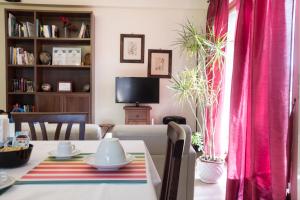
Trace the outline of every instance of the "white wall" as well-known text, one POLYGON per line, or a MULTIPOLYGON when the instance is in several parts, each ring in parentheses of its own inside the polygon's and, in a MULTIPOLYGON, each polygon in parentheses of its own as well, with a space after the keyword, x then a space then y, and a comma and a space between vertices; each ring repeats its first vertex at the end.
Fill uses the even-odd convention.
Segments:
MULTIPOLYGON (((96 59, 96 64, 95 99, 96 122, 101 122, 124 123, 125 116, 123 109, 124 104, 118 104, 114 103, 115 94, 114 89, 114 80, 116 76, 147 76, 147 66, 148 54, 147 49, 173 49, 173 73, 176 73, 184 68, 186 64, 184 57, 180 55, 180 50, 171 45, 176 39, 177 35, 174 30, 178 29, 180 24, 184 23, 187 18, 191 19, 199 24, 204 24, 205 12, 197 10, 159 9, 131 9, 123 8, 119 9, 115 8, 100 8, 95 10, 96 23, 96 27, 101 27, 96 29, 96 43, 95 56, 100 59, 96 59), (145 34, 145 64, 124 64, 119 62, 119 47, 120 49, 119 38, 121 33, 128 33, 145 34)), ((167 115, 182 115, 187 117, 190 124, 193 125, 194 123, 192 116, 186 106, 181 107, 172 96, 172 92, 167 87, 171 79, 160 79, 160 104, 155 104, 151 105, 153 109, 151 114, 157 123, 161 122, 162 118, 167 115)))
MULTIPOLYGON (((83 7, 81 6, 96 7, 117 7, 138 8, 142 7, 153 8, 165 8, 170 9, 168 8, 189 9, 206 9, 207 7, 207 0, 171 0, 84 0, 86 1, 78 0, 50 0, 52 1, 46 0, 22 0, 22 2, 16 4, 31 5, 55 5, 53 6, 59 5, 76 6, 83 7)), ((4 0, 0 0, 0 3, 8 3, 4 0)))
MULTIPOLYGON (((170 8, 167 8, 165 4, 158 7, 152 6, 155 4, 150 5, 148 0, 140 2, 148 2, 143 5, 139 4, 140 7, 134 7, 122 6, 114 7, 113 5, 107 6, 83 7, 85 8, 76 7, 72 8, 68 6, 61 8, 69 10, 93 10, 95 17, 95 88, 95 123, 113 123, 117 124, 124 123, 125 117, 123 109, 124 104, 115 104, 115 87, 114 82, 116 76, 147 76, 147 71, 148 49, 173 49, 173 74, 178 72, 184 68, 188 63, 178 48, 174 48, 173 44, 177 37, 176 30, 180 28, 180 24, 184 24, 188 18, 200 27, 205 28, 206 14, 206 9, 201 8, 206 6, 206 0, 199 1, 199 7, 195 9, 186 9, 187 5, 191 6, 191 1, 182 1, 182 8, 175 8, 170 2, 170 8), (141 64, 119 63, 120 39, 120 33, 126 33, 145 34, 145 63, 141 64)), ((160 79, 160 104, 152 104, 151 118, 154 118, 156 123, 160 123, 163 117, 167 115, 179 115, 187 117, 188 123, 194 128, 194 121, 191 113, 185 105, 180 106, 170 90, 166 87, 169 83, 170 79, 160 79)), ((31 5, 24 7, 30 9, 59 9, 56 7, 31 5)), ((0 21, 4 21, 3 7, 12 7, 11 4, 2 4, 0 21)), ((4 34, 0 33, 0 45, 4 46, 4 34)), ((1 61, 0 72, 4 71, 4 62, 1 61)), ((0 52, 1 60, 4 60, 4 52, 0 52)), ((4 98, 3 92, 1 88, 0 94, 0 98, 4 98)), ((0 77, 1 84, 6 83, 0 77)), ((162 0, 162 2, 170 1, 168 0, 162 0)), ((61 2, 67 3, 66 0, 61 2)), ((24 8, 21 6, 12 6, 19 7, 24 8)), ((176 5, 178 7, 178 0, 176 5)))

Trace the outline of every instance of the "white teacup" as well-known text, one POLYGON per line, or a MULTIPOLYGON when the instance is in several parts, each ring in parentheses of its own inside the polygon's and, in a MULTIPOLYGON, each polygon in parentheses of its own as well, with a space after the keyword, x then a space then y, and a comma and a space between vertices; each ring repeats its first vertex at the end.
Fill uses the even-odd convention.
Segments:
POLYGON ((123 148, 121 144, 120 143, 118 138, 106 138, 101 140, 96 153, 95 156, 95 163, 98 165, 113 165, 122 163, 126 162, 126 156, 123 148))
POLYGON ((60 141, 57 147, 57 155, 62 156, 70 156, 73 152, 75 149, 75 145, 72 145, 71 142, 67 141, 62 141, 61 143, 60 141))
POLYGON ((0 185, 4 183, 8 180, 8 176, 6 172, 2 171, 0 171, 0 185))

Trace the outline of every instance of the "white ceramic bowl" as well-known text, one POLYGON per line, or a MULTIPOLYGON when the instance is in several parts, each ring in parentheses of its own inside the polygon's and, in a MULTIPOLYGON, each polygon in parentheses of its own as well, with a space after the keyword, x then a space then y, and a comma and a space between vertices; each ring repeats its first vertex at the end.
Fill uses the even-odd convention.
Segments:
POLYGON ((106 138, 101 140, 96 153, 95 156, 95 163, 98 165, 115 165, 126 162, 126 156, 123 148, 120 143, 118 138, 106 138))

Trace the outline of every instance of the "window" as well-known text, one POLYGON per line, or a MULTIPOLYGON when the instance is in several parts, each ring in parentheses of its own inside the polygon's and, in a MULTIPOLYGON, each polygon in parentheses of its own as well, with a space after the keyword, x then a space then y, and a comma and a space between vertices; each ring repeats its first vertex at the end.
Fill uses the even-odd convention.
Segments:
POLYGON ((234 51, 234 44, 236 29, 237 15, 238 13, 236 9, 236 0, 231 0, 229 5, 230 11, 229 10, 228 29, 227 36, 226 57, 226 68, 224 72, 224 89, 223 104, 221 110, 221 121, 220 130, 222 130, 222 134, 220 134, 220 141, 223 141, 221 145, 222 151, 223 152, 227 153, 229 140, 229 127, 230 101, 231 89, 232 71, 233 67, 234 51))

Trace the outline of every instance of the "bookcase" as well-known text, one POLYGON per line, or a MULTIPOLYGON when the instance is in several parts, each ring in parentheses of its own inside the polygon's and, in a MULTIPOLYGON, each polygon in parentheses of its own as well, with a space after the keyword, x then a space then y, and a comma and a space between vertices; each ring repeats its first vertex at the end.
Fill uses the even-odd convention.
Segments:
POLYGON ((92 77, 94 66, 94 20, 92 12, 87 11, 79 12, 32 10, 6 9, 5 11, 6 75, 6 93, 7 111, 44 112, 88 112, 90 122, 92 119, 92 92, 93 90, 92 77), (63 54, 62 58, 69 60, 62 65, 52 64, 53 48, 62 48, 81 49, 81 63, 72 64, 68 64, 73 58, 68 54, 63 54), (58 90, 58 85, 60 81, 72 83, 72 91, 62 92, 58 90), (40 52, 47 52, 49 62, 45 64, 45 60, 40 59, 40 52), (49 92, 42 89, 42 84, 50 84, 52 89, 49 92), (62 20, 67 21, 65 25, 62 20))

